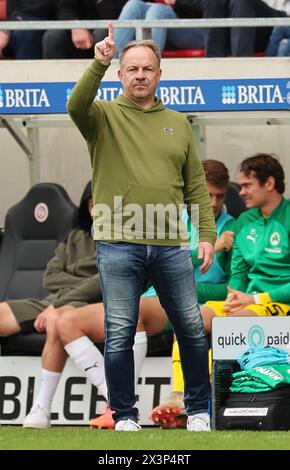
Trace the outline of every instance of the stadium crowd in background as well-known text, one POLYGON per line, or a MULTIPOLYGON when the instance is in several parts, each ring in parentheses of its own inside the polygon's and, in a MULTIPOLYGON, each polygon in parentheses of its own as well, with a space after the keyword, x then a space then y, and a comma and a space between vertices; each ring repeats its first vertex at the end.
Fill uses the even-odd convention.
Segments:
MULTIPOLYGON (((255 55, 255 52, 263 52, 267 47, 272 29, 271 27, 245 28, 208 28, 206 33, 205 46, 205 52, 207 57, 225 57, 229 55, 239 57, 250 57, 255 55)), ((264 0, 203 0, 204 14, 204 18, 244 18, 271 17, 281 17, 286 16, 286 12, 272 8, 264 0)))
MULTIPOLYGON (((103 29, 98 29, 90 30, 83 28, 68 30, 50 30, 45 33, 43 39, 43 59, 64 59, 91 58, 93 55, 94 44, 102 39, 106 36, 107 31, 103 29)), ((126 0, 105 0, 101 1, 93 0, 58 0, 58 20, 90 20, 117 19, 126 0)))
MULTIPOLYGON (((170 19, 203 17, 202 0, 165 0, 161 3, 160 0, 145 2, 141 0, 128 0, 125 6, 124 6, 118 19, 121 20, 134 20, 134 19, 151 21, 155 20, 170 19)), ((200 49, 204 49, 204 30, 201 28, 176 29, 172 28, 152 28, 151 34, 151 38, 157 42, 162 53, 165 48, 169 50, 178 50, 191 48, 200 49)), ((127 43, 135 38, 135 29, 129 29, 121 28, 116 30, 115 35, 116 55, 118 56, 120 51, 127 43)))
MULTIPOLYGON (((0 57, 4 58, 8 56, 17 59, 42 59, 43 55, 42 50, 42 40, 45 30, 24 30, 6 31, 0 30, 0 57)), ((6 8, 7 20, 12 21, 26 21, 33 20, 37 21, 48 20, 56 20, 57 18, 58 0, 6 0, 6 8)))
MULTIPOLYGON (((0 56, 4 57, 8 56, 17 59, 59 59, 90 58, 93 53, 93 47, 95 42, 103 38, 106 34, 106 30, 96 29, 91 31, 83 28, 68 30, 42 30, 38 31, 32 30, 28 31, 16 30, 12 32, 0 31, 0 56)), ((84 20, 113 19, 117 19, 126 0, 107 0, 105 1, 89 0, 6 0, 7 20, 15 21, 42 20, 84 20)))
MULTIPOLYGON (((131 20, 138 19, 153 20, 187 18, 205 18, 282 17, 290 14, 290 0, 152 0, 148 2, 144 0, 41 0, 0 0, 0 19, 17 20, 91 20, 110 19, 131 20)), ((243 56, 264 55, 289 55, 289 28, 275 28, 269 44, 269 39, 272 31, 272 27, 259 27, 255 28, 208 28, 205 32, 204 28, 152 28, 151 37, 158 43, 161 50, 173 50, 194 49, 199 51, 204 49, 207 57, 243 56)), ((88 58, 92 56, 94 44, 105 37, 107 30, 101 29, 88 30, 84 27, 70 30, 55 30, 41 31, 29 30, 25 31, 17 30, 11 32, 0 30, 0 58, 31 59, 59 59, 88 58)), ((116 52, 117 56, 124 45, 135 37, 135 29, 121 28, 116 30, 116 52)))

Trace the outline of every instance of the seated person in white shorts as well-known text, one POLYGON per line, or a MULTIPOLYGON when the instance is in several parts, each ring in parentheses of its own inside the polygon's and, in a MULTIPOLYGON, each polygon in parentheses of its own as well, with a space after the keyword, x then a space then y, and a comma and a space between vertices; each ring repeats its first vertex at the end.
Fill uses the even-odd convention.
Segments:
POLYGON ((96 249, 95 244, 91 236, 91 219, 90 210, 92 206, 91 183, 88 182, 82 196, 78 212, 77 227, 69 233, 66 240, 58 245, 55 251, 55 255, 48 263, 44 274, 43 283, 44 289, 50 293, 43 299, 28 299, 10 300, 0 303, 0 336, 7 336, 19 333, 23 328, 27 328, 27 321, 35 322, 36 329, 40 331, 45 323, 48 315, 52 310, 60 310, 66 306, 78 307, 102 300, 102 296, 99 277, 95 263, 96 249))

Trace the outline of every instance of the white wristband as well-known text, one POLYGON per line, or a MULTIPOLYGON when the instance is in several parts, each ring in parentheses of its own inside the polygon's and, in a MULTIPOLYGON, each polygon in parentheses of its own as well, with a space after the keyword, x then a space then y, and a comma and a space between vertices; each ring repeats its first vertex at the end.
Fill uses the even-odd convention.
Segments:
POLYGON ((261 300, 260 299, 259 294, 255 294, 253 295, 255 303, 256 304, 261 304, 261 300))

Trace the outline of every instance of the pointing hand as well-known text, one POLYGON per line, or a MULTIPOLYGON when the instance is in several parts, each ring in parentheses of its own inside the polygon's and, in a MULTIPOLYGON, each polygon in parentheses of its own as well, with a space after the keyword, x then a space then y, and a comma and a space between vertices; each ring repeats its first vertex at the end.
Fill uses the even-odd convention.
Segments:
POLYGON ((115 54, 114 32, 114 28, 112 22, 109 22, 108 27, 108 36, 104 38, 105 39, 95 44, 94 51, 95 55, 95 59, 108 66, 115 54))

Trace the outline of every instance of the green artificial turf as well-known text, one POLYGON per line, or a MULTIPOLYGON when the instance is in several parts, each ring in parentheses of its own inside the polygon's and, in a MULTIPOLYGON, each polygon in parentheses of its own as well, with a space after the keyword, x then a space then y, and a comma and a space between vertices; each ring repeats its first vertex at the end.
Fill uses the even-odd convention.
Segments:
POLYGON ((141 433, 120 432, 105 430, 96 430, 83 427, 54 427, 43 430, 34 430, 13 426, 0 426, 0 450, 7 450, 198 450, 281 450, 290 449, 290 432, 284 432, 224 431, 219 431, 208 433, 190 433, 185 430, 161 430, 153 428, 144 428, 141 433))

